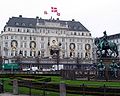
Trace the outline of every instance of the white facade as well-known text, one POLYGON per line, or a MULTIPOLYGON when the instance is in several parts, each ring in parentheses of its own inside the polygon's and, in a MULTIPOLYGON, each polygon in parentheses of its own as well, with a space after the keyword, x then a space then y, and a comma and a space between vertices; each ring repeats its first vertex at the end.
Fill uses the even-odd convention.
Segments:
MULTIPOLYGON (((73 30, 68 28, 72 26, 77 22, 75 21, 67 21, 62 24, 63 22, 59 20, 52 20, 48 20, 42 19, 44 22, 39 21, 42 20, 37 18, 32 18, 32 20, 36 20, 36 21, 35 25, 31 20, 30 24, 28 20, 30 19, 28 17, 26 21, 26 18, 20 17, 12 17, 8 22, 4 28, 4 30, 1 34, 1 54, 3 57, 7 57, 9 58, 15 56, 19 56, 20 54, 25 57, 34 57, 38 56, 43 57, 47 57, 51 58, 55 53, 51 54, 52 51, 50 50, 60 50, 59 53, 60 58, 73 57, 85 58, 89 58, 92 59, 92 46, 93 42, 92 39, 91 34, 87 29, 85 30, 73 30), (69 25, 73 22, 73 25, 69 25), (29 28, 27 24, 29 23, 29 28), (17 18, 15 21, 14 18, 17 18), (69 24, 68 24, 69 22, 71 23, 69 24), (16 20, 19 19, 18 21, 16 20), (24 20, 25 18, 25 22, 24 20)), ((75 27, 75 25, 73 29, 77 28, 75 27)), ((83 25, 79 25, 82 26, 84 29, 83 25)))

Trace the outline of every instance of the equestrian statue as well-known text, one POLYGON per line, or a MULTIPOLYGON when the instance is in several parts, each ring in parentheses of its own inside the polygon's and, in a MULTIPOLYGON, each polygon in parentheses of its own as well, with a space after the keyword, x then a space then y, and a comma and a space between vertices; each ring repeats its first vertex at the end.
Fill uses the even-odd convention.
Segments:
POLYGON ((97 51, 96 52, 99 58, 100 57, 117 57, 118 55, 118 49, 116 43, 109 41, 108 42, 106 31, 102 32, 104 33, 104 36, 100 38, 95 38, 95 44, 97 47, 97 51))

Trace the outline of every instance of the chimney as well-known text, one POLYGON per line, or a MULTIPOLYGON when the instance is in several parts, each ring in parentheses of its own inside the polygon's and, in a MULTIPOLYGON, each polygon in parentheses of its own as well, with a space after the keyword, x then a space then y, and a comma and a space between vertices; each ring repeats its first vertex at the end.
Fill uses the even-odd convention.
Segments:
POLYGON ((56 19, 59 20, 59 18, 56 19))
POLYGON ((37 17, 36 15, 36 19, 39 19, 38 15, 37 17))
POLYGON ((72 21, 75 21, 75 19, 72 19, 72 21))
POLYGON ((22 15, 20 15, 18 16, 22 18, 22 15))

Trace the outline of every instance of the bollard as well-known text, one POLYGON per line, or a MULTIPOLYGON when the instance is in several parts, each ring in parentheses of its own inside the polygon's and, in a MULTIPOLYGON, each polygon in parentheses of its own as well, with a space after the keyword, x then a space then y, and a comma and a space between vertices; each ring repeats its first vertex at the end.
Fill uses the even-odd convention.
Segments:
POLYGON ((107 96, 105 95, 106 91, 106 88, 105 83, 103 87, 104 89, 104 96, 107 96))
POLYGON ((64 83, 65 82, 61 82, 59 88, 60 86, 59 90, 60 88, 60 96, 66 96, 66 87, 64 83))
POLYGON ((2 78, 2 93, 4 93, 4 80, 2 78))
POLYGON ((19 80, 15 79, 13 81, 13 93, 14 95, 18 95, 18 81, 19 80))

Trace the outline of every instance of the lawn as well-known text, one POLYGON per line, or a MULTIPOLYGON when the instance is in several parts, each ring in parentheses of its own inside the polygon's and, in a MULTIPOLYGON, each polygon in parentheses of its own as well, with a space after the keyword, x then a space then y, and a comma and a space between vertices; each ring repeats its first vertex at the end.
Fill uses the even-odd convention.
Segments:
MULTIPOLYGON (((64 80, 59 76, 44 76, 47 77, 51 77, 51 82, 56 83, 63 83, 72 85, 79 86, 83 84, 85 85, 89 85, 94 86, 92 85, 97 86, 103 86, 106 85, 104 86, 116 87, 120 87, 120 83, 118 82, 106 82, 100 81, 102 82, 98 81, 89 81, 75 80, 64 80)), ((44 96, 59 96, 59 93, 57 92, 47 91, 41 90, 31 89, 32 96, 33 95, 37 95, 38 96, 38 94, 47 94, 44 96)), ((0 78, 0 80, 4 80, 4 88, 6 92, 12 92, 13 88, 12 89, 12 85, 9 85, 9 82, 12 80, 8 78, 0 78)), ((29 94, 30 92, 30 88, 23 87, 19 87, 19 93, 22 94, 29 94)), ((71 94, 67 94, 67 96, 79 96, 81 95, 71 94)))

